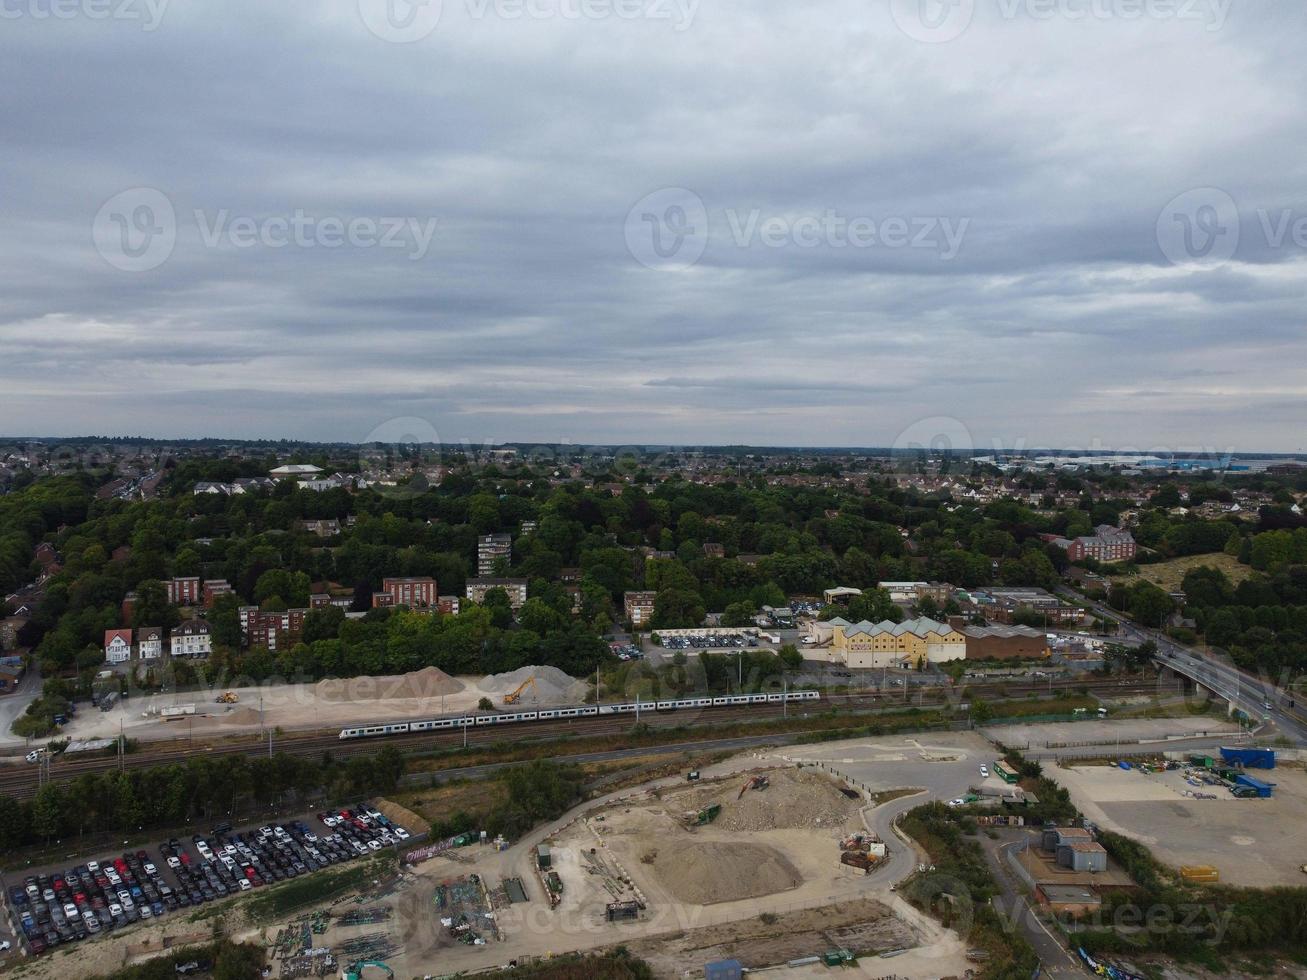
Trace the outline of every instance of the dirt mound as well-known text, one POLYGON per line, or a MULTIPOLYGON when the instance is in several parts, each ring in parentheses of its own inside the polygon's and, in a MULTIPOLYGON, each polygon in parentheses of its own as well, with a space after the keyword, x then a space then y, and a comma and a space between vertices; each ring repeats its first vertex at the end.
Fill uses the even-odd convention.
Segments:
POLYGON ((464 689, 464 684, 435 667, 428 667, 421 670, 403 675, 381 676, 364 676, 321 680, 315 686, 315 695, 324 701, 341 703, 362 700, 373 700, 397 698, 426 699, 455 694, 464 689))
POLYGON ((750 789, 739 795, 747 775, 691 793, 675 802, 679 809, 696 811, 711 804, 720 804, 723 810, 713 826, 734 832, 752 832, 783 829, 833 830, 844 827, 857 812, 862 803, 859 799, 846 797, 831 778, 819 772, 806 770, 779 770, 766 773, 771 785, 761 790, 750 789))
POLYGON ((531 678, 535 677, 535 685, 523 693, 523 703, 530 703, 534 700, 564 703, 581 702, 588 690, 586 682, 577 680, 556 667, 528 665, 513 671, 484 677, 479 685, 480 689, 492 694, 501 694, 513 691, 531 678))
POLYGON ((759 897, 796 888, 802 881, 802 876, 784 855, 774 848, 762 844, 701 841, 660 848, 653 862, 654 870, 666 888, 679 900, 687 903, 706 905, 759 897))

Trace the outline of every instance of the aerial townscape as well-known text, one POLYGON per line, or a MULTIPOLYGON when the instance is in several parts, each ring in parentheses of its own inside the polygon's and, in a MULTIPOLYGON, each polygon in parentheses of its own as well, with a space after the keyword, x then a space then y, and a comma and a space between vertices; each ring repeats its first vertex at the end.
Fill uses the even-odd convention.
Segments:
POLYGON ((1304 0, 221 0, 0 0, 0 980, 1307 980, 1307 128, 1304 0))
POLYGON ((1175 961, 1251 963, 1294 934, 1307 842, 1301 677, 1307 662, 1307 459, 1287 455, 1138 457, 712 447, 683 452, 505 443, 493 447, 26 438, 1 440, 0 633, 0 808, 9 949, 41 971, 75 943, 89 969, 268 970, 279 976, 452 975, 505 967, 607 976, 859 969, 908 976, 1078 975, 1092 968, 1145 977, 1175 961))

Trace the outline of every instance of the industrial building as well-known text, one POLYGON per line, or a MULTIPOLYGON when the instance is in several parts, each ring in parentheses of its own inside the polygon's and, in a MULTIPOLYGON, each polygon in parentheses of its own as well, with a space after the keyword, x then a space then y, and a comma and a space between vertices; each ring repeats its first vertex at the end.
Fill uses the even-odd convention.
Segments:
POLYGON ((864 621, 855 624, 838 617, 814 625, 815 645, 809 648, 806 655, 809 659, 839 663, 852 668, 919 667, 923 662, 940 663, 964 658, 966 654, 966 637, 952 626, 924 617, 897 623, 886 620, 876 623, 864 621))
POLYGON ((961 630, 966 639, 965 644, 967 660, 984 660, 1048 658, 1050 654, 1046 634, 1031 627, 1025 626, 994 625, 985 627, 975 626, 966 627, 961 630))

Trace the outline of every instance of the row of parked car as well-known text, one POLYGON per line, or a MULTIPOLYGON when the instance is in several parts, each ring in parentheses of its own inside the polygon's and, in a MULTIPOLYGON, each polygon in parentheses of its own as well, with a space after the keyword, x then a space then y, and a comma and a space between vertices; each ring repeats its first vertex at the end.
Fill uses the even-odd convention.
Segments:
POLYGON ((758 647, 758 639, 754 634, 732 633, 730 634, 692 634, 681 636, 661 637, 662 646, 666 649, 675 650, 722 648, 758 647))
POLYGON ((355 808, 317 815, 324 832, 320 835, 301 820, 234 833, 229 825, 219 825, 208 835, 194 835, 189 848, 175 837, 159 848, 161 860, 156 863, 145 849, 103 862, 91 861, 62 873, 27 877, 22 887, 12 886, 8 897, 32 954, 40 954, 57 945, 79 941, 105 931, 307 873, 409 840, 410 834, 371 808, 359 803, 355 808), (174 880, 169 882, 165 867, 174 880))

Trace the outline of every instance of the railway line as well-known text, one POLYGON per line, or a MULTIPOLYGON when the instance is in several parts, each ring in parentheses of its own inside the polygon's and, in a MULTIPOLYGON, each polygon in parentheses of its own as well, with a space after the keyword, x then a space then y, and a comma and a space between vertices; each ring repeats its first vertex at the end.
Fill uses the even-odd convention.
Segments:
MULTIPOLYGON (((639 722, 651 728, 700 727, 724 722, 812 716, 830 711, 879 712, 911 707, 930 707, 976 700, 1018 700, 1083 689, 1098 696, 1117 697, 1157 693, 1157 680, 1102 680, 970 685, 964 688, 924 688, 824 694, 820 700, 787 704, 752 704, 746 713, 734 707, 709 707, 665 713, 647 709, 640 713, 639 722)), ((512 725, 394 735, 368 740, 341 742, 338 729, 286 734, 275 739, 271 748, 278 753, 308 755, 326 752, 339 759, 374 753, 384 744, 407 752, 493 745, 497 743, 542 741, 567 737, 614 735, 628 732, 637 719, 631 714, 567 718, 512 725)), ((165 747, 131 753, 120 760, 125 769, 180 763, 196 756, 242 755, 253 758, 269 753, 266 737, 253 733, 215 742, 174 743, 165 747)), ((83 774, 118 769, 120 761, 116 756, 94 755, 79 759, 60 755, 49 763, 49 779, 68 782, 83 774)), ((0 767, 0 794, 22 799, 31 797, 39 786, 37 766, 21 763, 0 767)))

